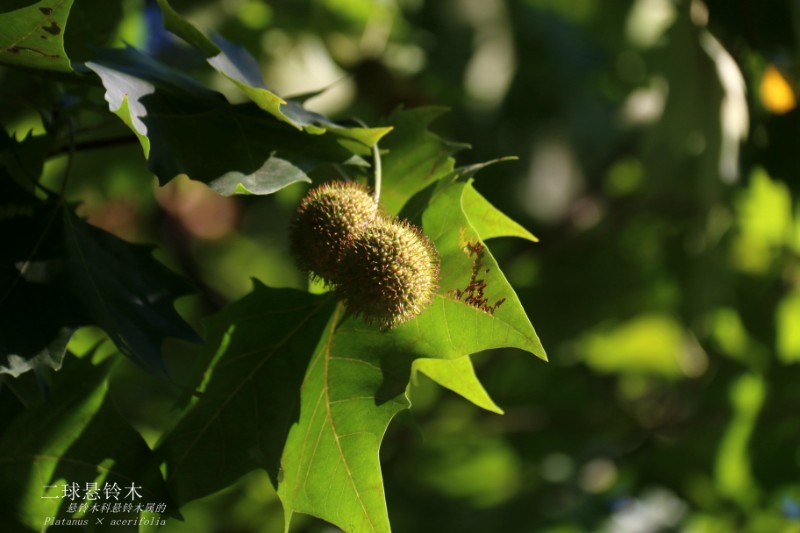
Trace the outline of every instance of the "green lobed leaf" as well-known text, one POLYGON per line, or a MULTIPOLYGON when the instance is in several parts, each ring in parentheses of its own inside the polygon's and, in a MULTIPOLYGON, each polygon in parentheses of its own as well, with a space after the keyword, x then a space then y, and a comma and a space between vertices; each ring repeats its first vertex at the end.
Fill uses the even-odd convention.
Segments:
POLYGON ((397 333, 408 337, 410 342, 416 342, 419 355, 424 357, 453 358, 487 349, 501 347, 516 347, 546 360, 545 352, 517 296, 500 269, 490 251, 472 226, 464 211, 462 201, 466 190, 472 187, 471 182, 450 182, 443 186, 432 185, 410 201, 410 205, 426 204, 422 217, 422 228, 435 245, 440 256, 441 281, 439 290, 431 307, 416 319, 396 329, 397 333))
MULTIPOLYGON (((482 242, 495 237, 519 237, 536 242, 535 237, 492 205, 472 187, 471 179, 481 168, 507 159, 501 159, 459 168, 441 178, 439 183, 411 200, 403 211, 406 216, 417 218, 417 212, 426 209, 431 196, 444 190, 444 184, 453 183, 458 180, 467 180, 467 186, 463 188, 462 208, 466 217, 482 242)), ((461 357, 452 363, 448 360, 424 359, 415 362, 419 369, 434 381, 459 394, 479 407, 498 413, 502 413, 488 395, 476 374, 470 357, 461 357)), ((540 356, 545 352, 541 351, 540 356)))
MULTIPOLYGON (((310 135, 277 120, 253 104, 231 105, 220 94, 205 88, 190 78, 130 48, 104 51, 86 66, 100 77, 105 88, 110 110, 119 116, 138 137, 148 160, 148 167, 163 184, 180 174, 186 174, 192 179, 204 182, 219 193, 227 195, 239 193, 270 194, 292 183, 300 181, 311 182, 308 173, 319 165, 330 163, 359 163, 353 153, 369 154, 368 144, 354 146, 351 140, 335 135, 310 135)), ((365 142, 374 144, 381 135, 363 137, 365 142)))
POLYGON ((343 311, 329 295, 312 295, 294 290, 270 289, 258 284, 250 295, 229 307, 209 323, 209 348, 217 348, 200 399, 160 446, 167 459, 168 479, 182 503, 220 489, 254 468, 265 468, 278 490, 286 512, 287 527, 294 511, 316 515, 349 531, 389 531, 377 450, 390 420, 398 411, 409 406, 404 394, 410 372, 411 354, 393 343, 391 334, 380 333, 350 318, 339 326, 343 311))
POLYGON ((395 211, 405 204, 404 214, 419 222, 441 255, 441 285, 432 304, 420 317, 389 331, 367 325, 334 301, 333 295, 312 295, 298 291, 271 289, 258 284, 250 294, 207 322, 207 358, 210 362, 197 400, 159 446, 166 460, 169 481, 182 504, 223 488, 254 468, 267 470, 284 507, 287 529, 295 512, 317 516, 347 531, 390 531, 378 456, 381 442, 392 417, 409 406, 406 390, 413 371, 423 373, 483 408, 501 413, 478 380, 468 354, 499 347, 516 347, 546 359, 543 348, 520 303, 470 219, 476 217, 480 231, 491 237, 506 235, 529 237, 503 215, 491 212, 494 208, 472 188, 471 177, 486 164, 453 170, 452 146, 426 131, 437 110, 398 112, 398 129, 385 139, 387 145, 397 133, 402 140, 392 145, 386 157, 391 163, 384 175, 384 190, 396 197, 395 211), (407 161, 421 161, 409 168, 407 161))
POLYGON ((72 71, 71 63, 64 49, 64 32, 73 0, 42 0, 34 4, 12 11, 0 14, 0 63, 31 68, 68 72, 72 71))
POLYGON ((168 465, 169 478, 182 503, 223 488, 253 468, 265 468, 275 483, 289 522, 294 512, 315 515, 348 531, 389 531, 378 453, 380 443, 392 416, 409 406, 405 393, 415 358, 419 369, 487 410, 499 411, 482 388, 466 355, 487 349, 508 346, 524 349, 545 358, 543 348, 515 296, 487 249, 478 258, 467 248, 481 242, 463 212, 462 198, 469 183, 455 181, 431 197, 423 217, 424 227, 441 253, 443 284, 433 305, 417 319, 390 331, 377 329, 346 313, 341 303, 332 314, 332 295, 313 296, 299 291, 270 289, 258 284, 252 293, 209 322, 208 350, 214 350, 199 400, 160 446, 168 465), (486 281, 487 306, 506 300, 489 311, 455 292, 469 281, 476 261, 480 262, 479 278, 486 281), (427 363, 419 358, 446 360, 448 364, 427 363))
MULTIPOLYGON (((3 528, 8 531, 42 531, 45 517, 70 518, 69 503, 94 503, 83 500, 87 483, 96 483, 101 491, 106 483, 120 487, 119 503, 124 501, 132 483, 141 497, 130 496, 128 503, 166 503, 168 514, 177 515, 152 452, 141 437, 117 414, 109 398, 106 377, 109 367, 107 363, 93 366, 87 357, 82 359, 69 358, 56 378, 49 401, 20 412, 4 430, 0 438, 0 514, 4 517, 3 528), (78 499, 64 498, 64 486, 76 483, 79 489, 78 499)), ((113 514, 114 519, 136 519, 139 512, 113 514)), ((121 531, 125 530, 109 526, 108 531, 121 531)))
MULTIPOLYGON (((400 216, 421 224, 422 212, 428 208, 433 197, 439 194, 450 184, 471 179, 482 169, 490 165, 514 159, 509 157, 453 169, 453 159, 443 155, 449 150, 456 150, 463 147, 443 140, 425 129, 443 110, 436 108, 422 108, 408 111, 398 111, 392 116, 398 121, 397 132, 399 139, 386 158, 390 162, 384 174, 386 183, 383 201, 394 196, 404 205, 400 216), (425 153, 434 163, 426 167, 423 163, 410 168, 407 161, 425 161, 425 153), (439 176, 437 181, 425 188, 431 174, 439 176), (420 192, 408 201, 408 196, 420 192)), ((476 405, 493 412, 502 412, 489 397, 476 375, 471 359, 465 356, 452 364, 445 360, 421 359, 414 364, 430 369, 426 374, 437 383, 459 394, 476 405)), ((462 209, 469 223, 478 234, 481 241, 502 236, 516 236, 536 241, 535 237, 494 207, 470 185, 463 189, 462 209)), ((509 286, 508 291, 516 298, 509 286)), ((397 138, 394 134, 387 139, 397 138)))
POLYGON ((436 380, 484 408, 499 411, 478 381, 467 354, 498 347, 517 347, 546 359, 545 352, 517 297, 464 214, 462 199, 471 182, 455 182, 446 185, 430 197, 422 217, 424 230, 432 239, 442 257, 442 285, 432 306, 415 320, 389 331, 377 330, 350 316, 340 323, 336 315, 332 318, 328 335, 317 349, 305 382, 299 423, 290 432, 282 463, 283 480, 278 490, 288 517, 297 511, 321 517, 348 531, 388 531, 378 456, 380 441, 392 417, 408 405, 404 392, 413 364, 436 380), (456 290, 464 272, 470 272, 468 282, 482 283, 479 293, 487 302, 470 301, 456 290), (479 254, 470 253, 471 247, 483 246, 479 254))
MULTIPOLYGON (((477 376, 470 357, 465 356, 457 359, 448 360, 440 359, 419 359, 414 362, 414 369, 423 373, 437 383, 455 392, 479 407, 500 414, 504 413, 491 399, 477 376)), ((535 242, 539 241, 533 235, 493 206, 470 185, 463 189, 462 207, 470 222, 482 241, 498 237, 518 237, 535 242)), ((487 165, 502 160, 498 160, 455 170, 452 175, 460 179, 471 177, 479 170, 487 165)))
MULTIPOLYGON (((514 327, 526 332, 529 342, 526 348, 524 337, 516 347, 527 350, 546 360, 546 356, 540 342, 519 303, 516 295, 498 268, 485 244, 484 232, 490 238, 504 236, 518 236, 519 230, 506 221, 510 220, 481 197, 479 213, 484 214, 490 209, 495 211, 480 228, 482 233, 475 234, 472 243, 464 242, 466 255, 470 256, 471 247, 480 246, 482 250, 480 262, 484 266, 482 275, 479 271, 474 280, 479 285, 486 283, 487 287, 482 288, 487 306, 504 305, 509 301, 515 308, 513 315, 514 327), (489 300, 486 293, 490 278, 494 279, 491 286, 500 287, 502 295, 498 294, 494 300, 489 300), (492 224, 492 220, 498 220, 499 224, 492 224), (489 263, 494 263, 493 269, 489 263)), ((408 202, 401 215, 414 220, 424 218, 420 214, 436 202, 441 202, 449 196, 449 201, 455 203, 457 195, 452 194, 454 186, 462 189, 461 207, 449 210, 451 219, 442 224, 460 228, 460 237, 465 237, 472 221, 466 210, 474 205, 470 200, 479 194, 472 188, 471 179, 477 171, 499 160, 456 169, 444 176, 435 184, 422 191, 408 202)), ((495 412, 499 409, 491 400, 477 377, 469 357, 461 357, 458 364, 449 365, 443 360, 432 360, 421 364, 432 368, 432 372, 425 372, 432 380, 459 394, 479 407, 495 412)), ((449 259, 443 262, 442 279, 446 280, 453 277, 448 272, 456 273, 460 270, 470 272, 470 279, 464 287, 466 289, 472 279, 472 273, 477 261, 468 266, 458 254, 450 254, 449 259)), ((441 311, 453 306, 446 300, 462 289, 453 289, 437 296, 442 302, 441 311)), ((452 327, 457 331, 460 326, 445 324, 445 332, 452 327)), ((436 248, 445 249, 450 245, 443 241, 436 248)), ((425 232, 430 234, 427 229, 432 223, 430 218, 425 232)), ((439 348, 444 354, 446 349, 440 344, 439 348)), ((424 315, 419 319, 428 320, 428 316, 424 315)), ((494 325, 488 328, 494 332, 494 325)))
POLYGON ((393 342, 390 335, 372 338, 358 321, 348 320, 340 324, 344 307, 340 304, 331 319, 311 361, 302 386, 299 421, 289 431, 281 462, 278 493, 285 511, 287 529, 293 513, 300 512, 317 516, 349 532, 373 531, 377 532, 390 531, 379 458, 379 448, 389 423, 396 414, 410 405, 405 395, 413 354, 393 342))

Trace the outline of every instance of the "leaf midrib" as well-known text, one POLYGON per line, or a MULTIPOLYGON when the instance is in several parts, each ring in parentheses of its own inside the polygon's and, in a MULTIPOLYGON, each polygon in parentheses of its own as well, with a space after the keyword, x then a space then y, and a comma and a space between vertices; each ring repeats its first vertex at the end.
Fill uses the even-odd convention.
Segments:
MULTIPOLYGON (((331 403, 329 391, 329 371, 330 359, 332 358, 331 349, 335 333, 335 328, 338 322, 338 315, 337 313, 332 321, 332 330, 326 343, 323 355, 324 359, 323 390, 325 404, 327 416, 334 438, 337 450, 351 485, 356 495, 363 512, 372 531, 377 531, 375 526, 362 498, 359 490, 356 484, 340 443, 340 437, 336 429, 331 410, 331 403)), ((339 312, 344 307, 340 304, 337 308, 339 312)))
MULTIPOLYGON (((332 346, 335 336, 336 328, 344 311, 344 305, 340 302, 337 306, 330 321, 330 328, 321 354, 323 361, 323 377, 322 390, 309 419, 309 425, 316 414, 319 403, 322 399, 326 409, 326 417, 331 429, 340 459, 363 512, 372 531, 378 531, 375 526, 362 498, 339 442, 340 436, 337 431, 332 417, 328 383, 329 379, 328 373, 332 346)), ((300 474, 303 468, 305 451, 310 433, 310 428, 305 435, 297 468, 296 478, 292 500, 296 501, 298 491, 300 487, 300 474)), ((324 419, 317 435, 317 441, 313 451, 308 459, 309 464, 312 462, 325 428, 324 419)), ((315 358, 301 386, 301 394, 310 376, 320 358, 315 358)), ((309 466, 306 470, 303 484, 307 483, 307 477, 311 470, 309 466)))

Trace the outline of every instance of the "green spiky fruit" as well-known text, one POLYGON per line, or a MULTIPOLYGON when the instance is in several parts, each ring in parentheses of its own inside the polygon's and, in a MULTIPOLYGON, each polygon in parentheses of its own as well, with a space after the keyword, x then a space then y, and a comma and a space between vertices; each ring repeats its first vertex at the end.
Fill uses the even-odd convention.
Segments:
POLYGON ((365 186, 354 182, 332 181, 309 190, 295 213, 290 226, 290 242, 291 252, 302 271, 333 285, 338 283, 341 258, 353 239, 375 220, 377 213, 376 203, 365 186))
POLYGON ((439 263, 437 251, 429 239, 415 226, 405 221, 396 221, 379 218, 355 238, 342 259, 342 275, 338 292, 346 302, 349 311, 361 316, 369 323, 383 327, 391 328, 406 322, 418 315, 431 303, 438 285, 439 263))

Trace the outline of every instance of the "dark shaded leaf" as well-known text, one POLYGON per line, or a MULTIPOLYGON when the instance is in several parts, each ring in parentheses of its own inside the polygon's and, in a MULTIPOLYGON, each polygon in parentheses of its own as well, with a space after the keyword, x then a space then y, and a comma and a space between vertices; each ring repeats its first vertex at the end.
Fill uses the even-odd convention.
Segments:
POLYGON ((93 324, 101 326, 125 355, 152 372, 164 374, 160 345, 167 336, 195 340, 196 335, 174 310, 173 300, 192 291, 185 281, 153 258, 150 247, 128 243, 83 221, 59 201, 42 202, 18 187, 0 172, 0 191, 6 200, 0 206, 0 231, 5 237, 6 252, 0 262, 0 311, 4 319, 0 322, 0 373, 17 374, 40 364, 58 367, 72 332, 79 326, 93 324))
POLYGON ((277 485, 280 459, 290 427, 298 418, 300 388, 310 359, 334 307, 334 300, 329 296, 317 296, 294 290, 269 289, 257 282, 253 292, 207 321, 207 354, 210 364, 202 388, 202 398, 171 433, 160 448, 167 459, 169 481, 181 504, 208 494, 232 483, 245 473, 256 468, 265 468, 277 485))
POLYGON ((346 127, 339 125, 320 114, 306 110, 298 102, 286 100, 273 91, 263 80, 258 63, 245 49, 218 36, 209 39, 176 12, 166 0, 157 0, 164 15, 165 27, 204 53, 210 65, 216 70, 234 83, 247 97, 262 109, 282 121, 308 133, 318 135, 328 132, 367 147, 371 146, 392 129, 391 127, 376 128, 346 127))
MULTIPOLYGON (((87 483, 97 483, 98 489, 115 483, 121 488, 118 503, 166 503, 168 514, 176 515, 176 509, 172 506, 157 464, 151 451, 143 440, 116 412, 107 394, 106 376, 109 364, 105 363, 95 366, 87 358, 71 358, 66 361, 54 384, 50 401, 23 411, 7 426, 0 437, 0 468, 3 472, 0 482, 0 515, 4 517, 4 531, 41 531, 46 517, 68 518, 73 514, 67 512, 69 503, 94 503, 83 500, 87 483), (79 491, 78 499, 63 498, 64 485, 77 484, 79 491), (140 496, 126 496, 132 484, 140 496)), ((114 519, 136 519, 139 512, 113 514, 114 519)), ((108 531, 119 531, 119 528, 109 527, 108 531)), ((88 516, 104 516, 100 513, 88 516)))
POLYGON ((191 79, 130 48, 122 50, 106 50, 86 66, 99 75, 106 89, 106 97, 112 110, 135 132, 141 143, 150 168, 163 184, 180 174, 186 174, 192 179, 204 182, 222 194, 248 193, 268 194, 297 181, 311 182, 306 174, 321 164, 358 162, 354 154, 368 155, 370 143, 374 144, 387 130, 382 130, 354 140, 342 135, 310 135, 276 119, 253 104, 229 105, 219 93, 208 90, 191 79))
POLYGON ((71 60, 76 63, 89 60, 93 57, 95 50, 100 47, 111 45, 110 41, 117 36, 117 31, 124 14, 122 2, 109 2, 105 0, 73 0, 73 5, 69 15, 69 25, 64 37, 64 46, 71 60))
POLYGON ((148 370, 164 374, 161 344, 166 337, 197 341, 197 336, 175 311, 173 304, 175 299, 193 291, 184 279, 168 269, 152 257, 152 247, 128 243, 79 219, 72 211, 63 209, 66 269, 70 289, 94 324, 101 326, 123 353, 148 370))
POLYGON ((0 261, 0 362, 0 373, 15 376, 41 365, 59 369, 69 339, 76 328, 89 319, 74 302, 65 284, 63 233, 57 206, 53 203, 43 203, 17 185, 0 169, 0 232, 4 237, 4 252, 0 261))
MULTIPOLYGON (((33 190, 33 185, 41 174, 45 158, 53 142, 49 136, 29 134, 20 142, 7 133, 4 129, 0 129, 0 167, 4 168, 10 177, 14 179, 20 186, 28 190, 33 190)), ((8 201, 7 197, 3 197, 0 201, 4 200, 8 201)))

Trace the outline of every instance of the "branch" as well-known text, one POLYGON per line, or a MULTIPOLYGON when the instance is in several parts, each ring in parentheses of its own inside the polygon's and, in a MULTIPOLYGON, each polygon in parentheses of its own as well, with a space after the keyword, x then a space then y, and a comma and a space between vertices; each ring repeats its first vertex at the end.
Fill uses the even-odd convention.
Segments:
POLYGON ((121 146, 138 142, 138 138, 134 135, 121 137, 108 138, 79 142, 71 146, 70 145, 57 147, 48 154, 48 157, 52 158, 72 151, 76 152, 83 151, 121 146))

